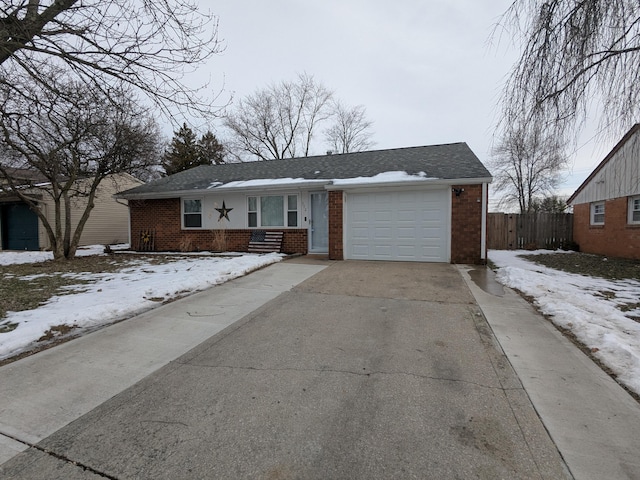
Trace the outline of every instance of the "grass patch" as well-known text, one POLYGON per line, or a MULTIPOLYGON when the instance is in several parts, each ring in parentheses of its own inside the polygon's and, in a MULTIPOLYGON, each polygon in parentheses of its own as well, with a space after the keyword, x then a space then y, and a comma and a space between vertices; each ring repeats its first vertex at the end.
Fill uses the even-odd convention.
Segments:
POLYGON ((550 253, 552 254, 529 255, 520 255, 529 261, 551 268, 571 273, 602 278, 612 280, 620 280, 631 279, 640 281, 640 261, 634 260, 611 257, 606 257, 598 255, 582 253, 550 253))
POLYGON ((18 325, 18 323, 8 322, 10 321, 7 321, 0 323, 0 334, 3 333, 8 333, 16 329, 18 325))
POLYGON ((74 325, 71 326, 67 325, 57 325, 59 326, 54 326, 47 330, 44 335, 40 337, 37 341, 42 342, 51 341, 51 340, 61 336, 67 335, 77 327, 74 325))

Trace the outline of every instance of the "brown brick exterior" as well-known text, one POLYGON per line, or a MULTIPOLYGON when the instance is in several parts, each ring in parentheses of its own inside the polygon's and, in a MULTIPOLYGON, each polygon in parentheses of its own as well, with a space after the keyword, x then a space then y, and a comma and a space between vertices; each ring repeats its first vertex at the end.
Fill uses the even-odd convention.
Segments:
MULTIPOLYGON (((245 229, 223 230, 181 230, 181 219, 180 198, 171 199, 130 201, 132 249, 141 250, 140 233, 149 231, 154 233, 154 251, 205 251, 220 250, 220 232, 224 232, 226 247, 222 250, 231 251, 246 252, 251 234, 251 230, 245 229)), ((282 249, 283 253, 291 254, 295 253, 306 254, 308 250, 308 234, 306 229, 287 229, 279 229, 284 232, 282 249)))
MULTIPOLYGON (((482 184, 477 185, 469 185, 453 186, 451 194, 451 263, 480 264, 484 263, 481 250, 482 241, 482 184), (465 189, 458 197, 453 189, 465 189)), ((484 256, 486 259, 486 251, 484 256)))
MULTIPOLYGON (((154 251, 207 251, 216 250, 216 235, 221 231, 209 230, 181 230, 181 217, 180 198, 171 199, 130 201, 132 249, 141 249, 140 242, 141 232, 151 231, 155 233, 154 251)), ((465 188, 459 197, 452 190, 451 231, 451 263, 484 264, 481 253, 482 211, 482 185, 453 186, 453 188, 465 188)), ((341 261, 344 257, 343 232, 343 191, 331 190, 328 195, 329 226, 328 224, 329 259, 341 261)), ((308 250, 308 231, 304 229, 282 229, 285 233, 283 243, 283 252, 306 254, 308 250)), ((226 251, 246 251, 251 233, 250 229, 225 230, 226 242, 226 251)), ((640 229, 635 228, 636 235, 640 235, 640 229)), ((609 216, 609 205, 605 209, 609 216)))
POLYGON ((635 259, 640 259, 640 225, 631 225, 627 224, 628 206, 628 197, 619 198, 605 201, 605 224, 601 226, 590 226, 590 203, 574 205, 573 230, 573 237, 582 252, 591 253, 615 257, 621 257, 635 259))
POLYGON ((328 212, 329 217, 328 224, 329 259, 334 260, 344 260, 343 251, 344 253, 343 244, 343 191, 332 190, 328 192, 328 212))

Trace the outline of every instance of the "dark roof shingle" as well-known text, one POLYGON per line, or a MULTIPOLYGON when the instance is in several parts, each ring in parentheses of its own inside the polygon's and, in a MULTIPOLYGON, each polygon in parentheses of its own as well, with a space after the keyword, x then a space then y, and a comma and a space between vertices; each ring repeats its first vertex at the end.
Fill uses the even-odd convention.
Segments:
POLYGON ((275 160, 200 166, 134 188, 120 194, 123 198, 183 191, 208 189, 213 182, 222 185, 237 181, 289 178, 311 180, 324 180, 370 177, 389 171, 404 171, 412 176, 423 172, 429 178, 447 179, 488 178, 492 176, 465 142, 449 144, 372 151, 275 160))

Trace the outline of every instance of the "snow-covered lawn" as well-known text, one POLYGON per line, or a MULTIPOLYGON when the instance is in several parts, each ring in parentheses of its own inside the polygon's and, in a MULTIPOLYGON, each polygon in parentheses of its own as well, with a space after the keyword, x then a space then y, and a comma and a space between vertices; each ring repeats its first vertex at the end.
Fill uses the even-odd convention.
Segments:
MULTIPOLYGON (((497 280, 506 286, 517 289, 527 295, 533 297, 535 305, 557 325, 571 331, 581 343, 590 349, 593 354, 614 372, 620 382, 636 393, 640 394, 640 322, 640 282, 633 280, 610 280, 568 273, 542 266, 519 257, 524 254, 555 253, 548 251, 489 251, 489 259, 497 266, 497 280)), ((557 252, 558 255, 572 255, 572 252, 557 252)))
MULTIPOLYGON (((283 255, 275 254, 254 255, 250 254, 237 254, 228 257, 200 254, 196 255, 176 254, 177 259, 166 264, 150 264, 131 254, 131 264, 119 272, 78 275, 74 278, 90 280, 89 284, 83 284, 77 288, 78 292, 54 297, 36 309, 17 312, 8 312, 6 318, 0 320, 0 325, 11 326, 13 330, 0 334, 0 359, 6 358, 28 349, 52 327, 63 325, 78 327, 73 333, 78 333, 131 316, 159 305, 164 301, 220 284, 282 259, 283 255)), ((0 264, 5 265, 19 263, 42 262, 53 258, 50 252, 0 252, 0 264)), ((103 254, 103 245, 78 250, 78 256, 103 254)), ((124 252, 116 255, 130 255, 124 252)))

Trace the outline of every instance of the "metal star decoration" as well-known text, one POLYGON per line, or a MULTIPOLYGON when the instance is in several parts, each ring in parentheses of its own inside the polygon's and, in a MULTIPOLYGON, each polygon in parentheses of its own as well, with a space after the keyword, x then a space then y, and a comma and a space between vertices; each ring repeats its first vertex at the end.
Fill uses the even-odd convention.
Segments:
POLYGON ((224 201, 223 200, 222 208, 216 208, 220 215, 219 214, 218 222, 220 222, 224 217, 228 221, 230 221, 228 214, 234 208, 227 208, 224 201))

